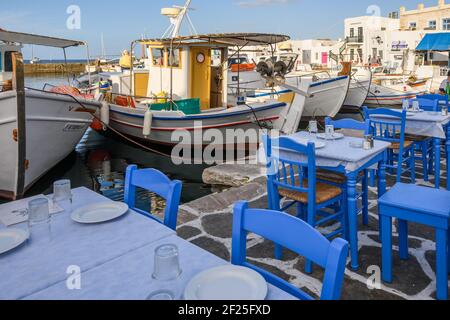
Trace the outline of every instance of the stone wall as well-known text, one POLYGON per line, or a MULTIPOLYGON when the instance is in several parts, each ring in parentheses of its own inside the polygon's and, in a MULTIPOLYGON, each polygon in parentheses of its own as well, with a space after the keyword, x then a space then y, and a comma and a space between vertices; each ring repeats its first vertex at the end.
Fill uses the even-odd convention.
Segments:
MULTIPOLYGON (((53 64, 26 64, 24 70, 25 74, 27 75, 45 73, 61 73, 65 72, 66 68, 65 64, 57 63, 53 64)), ((85 64, 81 63, 69 63, 67 65, 68 73, 73 74, 79 74, 85 71, 85 64)))

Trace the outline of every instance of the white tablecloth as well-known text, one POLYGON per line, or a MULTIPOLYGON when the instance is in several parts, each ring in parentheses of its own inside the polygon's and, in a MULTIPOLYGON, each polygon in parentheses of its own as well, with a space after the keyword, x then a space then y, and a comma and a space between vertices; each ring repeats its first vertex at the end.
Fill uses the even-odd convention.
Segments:
MULTIPOLYGON (((227 262, 176 236, 171 236, 155 243, 148 245, 81 274, 81 290, 68 290, 65 282, 60 283, 28 297, 31 300, 59 299, 64 300, 90 300, 94 299, 109 300, 145 300, 150 294, 163 288, 172 291, 178 300, 182 298, 185 287, 194 276, 203 271, 217 266, 226 265, 227 262), (182 270, 180 278, 175 281, 167 283, 156 281, 152 278, 155 248, 162 244, 176 244, 180 253, 180 263, 182 270)), ((291 300, 296 298, 269 284, 268 300, 291 300)))
MULTIPOLYGON (((68 213, 62 213, 52 218, 52 242, 43 242, 38 239, 34 239, 13 251, 4 255, 0 255, 0 300, 26 299, 30 300, 99 299, 111 300, 124 299, 145 299, 151 292, 164 288, 163 284, 155 281, 150 277, 153 271, 154 251, 158 245, 170 243, 179 246, 181 264, 183 271, 182 276, 173 287, 180 297, 185 287, 192 277, 204 270, 213 267, 227 264, 227 262, 176 236, 174 231, 152 220, 131 211, 122 218, 108 223, 91 225, 82 225, 72 222, 68 213), (81 268, 81 290, 68 290, 67 281, 71 279, 67 271, 72 265, 81 268)), ((74 209, 97 201, 111 201, 86 188, 74 189, 74 209)), ((287 300, 295 298, 280 289, 269 285, 268 300, 287 300)), ((22 208, 27 201, 21 201, 0 206, 0 215, 6 211, 22 208)), ((26 225, 18 225, 20 229, 26 225)))
MULTIPOLYGON (((446 125, 450 122, 450 115, 444 116, 439 112, 426 112, 428 111, 414 114, 408 113, 406 123, 405 133, 418 135, 443 139, 446 139, 446 133, 444 127, 446 125)), ((389 119, 389 116, 383 116, 377 115, 371 117, 376 118, 382 118, 389 119)), ((396 111, 401 112, 401 110, 393 109, 396 111)))
MULTIPOLYGON (((361 148, 355 148, 351 146, 351 143, 362 143, 363 139, 352 137, 344 137, 343 139, 331 141, 318 140, 315 135, 311 135, 307 132, 299 132, 289 137, 298 140, 302 142, 307 139, 313 142, 323 142, 327 145, 324 148, 316 149, 316 166, 321 167, 328 167, 333 168, 343 166, 347 173, 356 171, 357 169, 362 167, 377 155, 385 151, 391 144, 383 141, 375 141, 375 147, 370 150, 365 150, 361 148)), ((298 154, 284 151, 285 152, 280 152, 282 157, 291 160, 302 162, 307 161, 306 157, 298 154)))
MULTIPOLYGON (((58 283, 66 280, 68 267, 74 265, 79 266, 84 272, 152 243, 175 234, 172 230, 152 220, 134 212, 129 212, 126 216, 108 223, 92 225, 81 225, 72 221, 68 213, 62 213, 52 217, 52 242, 44 241, 32 237, 29 242, 9 253, 0 256, 0 299, 20 299, 58 283)), ((74 208, 101 201, 111 201, 102 196, 85 188, 74 189, 74 208)), ((5 208, 9 211, 12 207, 10 203, 0 207, 0 215, 5 208)), ((17 208, 21 208, 23 203, 17 202, 17 208)), ((15 227, 26 228, 23 224, 15 227)))

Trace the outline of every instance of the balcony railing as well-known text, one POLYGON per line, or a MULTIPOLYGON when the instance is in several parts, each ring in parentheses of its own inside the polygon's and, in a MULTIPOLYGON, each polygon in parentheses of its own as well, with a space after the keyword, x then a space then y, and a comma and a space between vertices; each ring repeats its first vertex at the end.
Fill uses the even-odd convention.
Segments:
POLYGON ((354 36, 352 37, 348 37, 346 38, 348 43, 361 43, 365 42, 362 40, 364 40, 362 36, 354 36))

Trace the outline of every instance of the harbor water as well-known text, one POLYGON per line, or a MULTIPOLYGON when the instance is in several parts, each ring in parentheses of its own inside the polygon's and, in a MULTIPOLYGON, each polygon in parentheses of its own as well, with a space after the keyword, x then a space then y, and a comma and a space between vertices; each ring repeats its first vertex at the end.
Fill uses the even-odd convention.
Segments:
MULTIPOLYGON (((207 167, 200 165, 185 165, 177 166, 173 164, 168 157, 157 155, 136 147, 115 137, 100 134, 90 129, 80 142, 74 152, 45 175, 27 192, 26 197, 41 194, 52 194, 52 186, 54 181, 62 179, 70 179, 73 187, 86 187, 102 194, 115 201, 121 201, 123 197, 125 172, 128 165, 135 164, 142 168, 155 168, 165 173, 172 179, 182 180, 183 184, 182 203, 188 202, 201 197, 210 193, 210 188, 202 183, 202 172, 207 167)), ((46 74, 42 75, 26 76, 26 87, 41 89, 47 84, 56 85, 68 84, 66 75, 51 75, 46 74)), ((148 210, 149 206, 156 197, 141 189, 138 195, 138 206, 148 210)))

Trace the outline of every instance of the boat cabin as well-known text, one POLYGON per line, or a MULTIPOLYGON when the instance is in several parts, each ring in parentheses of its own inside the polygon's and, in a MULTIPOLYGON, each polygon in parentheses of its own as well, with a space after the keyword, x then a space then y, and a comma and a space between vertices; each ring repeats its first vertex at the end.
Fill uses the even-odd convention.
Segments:
MULTIPOLYGON (((200 35, 167 39, 139 40, 138 42, 146 47, 149 58, 148 66, 149 72, 149 79, 142 78, 142 82, 147 81, 147 97, 172 97, 173 100, 198 99, 201 111, 228 107, 228 89, 228 61, 235 56, 229 54, 229 48, 241 48, 246 46, 275 44, 287 38, 286 36, 269 34, 218 34, 214 35, 200 35)), ((135 75, 135 88, 141 88, 142 84, 135 75)))
POLYGON ((1 84, 6 81, 12 80, 13 76, 13 63, 12 54, 15 52, 20 52, 21 50, 21 46, 14 45, 0 42, 0 84, 1 84))

